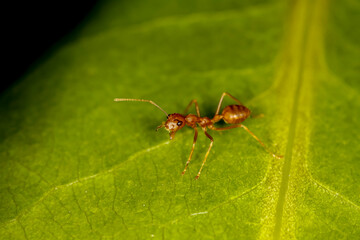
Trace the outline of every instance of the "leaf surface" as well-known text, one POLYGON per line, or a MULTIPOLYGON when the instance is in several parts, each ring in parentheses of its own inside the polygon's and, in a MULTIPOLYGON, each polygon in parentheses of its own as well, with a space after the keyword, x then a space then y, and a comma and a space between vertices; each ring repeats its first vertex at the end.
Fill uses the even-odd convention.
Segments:
MULTIPOLYGON (((20 81, 1 96, 0 145, 0 239, 7 239, 225 239, 356 239, 360 234, 360 196, 359 99, 359 33, 357 28, 359 4, 355 1, 297 1, 286 3, 279 1, 209 1, 152 1, 109 1, 99 4, 99 8, 71 40, 64 43, 45 58, 20 81), (210 142, 200 131, 192 162, 184 177, 180 174, 190 153, 193 136, 192 129, 183 129, 171 143, 165 131, 153 131, 165 118, 159 110, 147 103, 113 103, 113 97, 152 99, 168 112, 182 112, 191 99, 198 99, 201 115, 212 117, 222 92, 230 92, 252 110, 253 115, 265 114, 263 118, 250 118, 243 123, 272 150, 285 156, 281 160, 273 158, 245 131, 238 129, 221 132, 209 131, 215 141, 200 179, 194 180, 210 142)), ((235 104, 229 99, 225 99, 224 105, 235 104)))

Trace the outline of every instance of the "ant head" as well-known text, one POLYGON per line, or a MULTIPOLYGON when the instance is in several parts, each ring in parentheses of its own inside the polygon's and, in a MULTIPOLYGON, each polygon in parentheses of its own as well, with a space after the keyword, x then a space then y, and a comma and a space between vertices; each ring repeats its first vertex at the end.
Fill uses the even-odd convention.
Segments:
POLYGON ((169 131, 170 136, 170 140, 172 140, 174 138, 176 131, 180 130, 182 128, 186 125, 185 117, 183 115, 176 113, 172 114, 169 114, 167 118, 167 120, 163 125, 167 131, 169 131))
POLYGON ((163 127, 170 133, 170 141, 174 138, 176 131, 180 130, 182 128, 186 125, 186 121, 184 116, 180 114, 176 113, 172 114, 167 114, 167 112, 165 111, 159 106, 154 102, 150 100, 140 99, 117 98, 116 98, 113 100, 116 102, 124 102, 122 101, 130 102, 134 101, 139 102, 146 102, 151 104, 158 108, 167 116, 167 120, 166 122, 161 124, 156 130, 157 130, 163 127))

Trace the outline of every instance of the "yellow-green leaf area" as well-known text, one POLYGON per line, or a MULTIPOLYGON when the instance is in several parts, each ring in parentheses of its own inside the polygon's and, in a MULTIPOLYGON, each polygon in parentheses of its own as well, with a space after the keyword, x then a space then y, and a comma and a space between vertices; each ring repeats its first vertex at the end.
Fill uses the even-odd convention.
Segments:
MULTIPOLYGON (((0 96, 0 239, 355 239, 360 235, 359 140, 359 63, 359 32, 355 31, 360 7, 356 1, 208 1, 102 1, 79 30, 45 57, 18 82, 0 96), (209 131, 215 142, 199 180, 194 180, 210 143, 200 128, 193 158, 185 175, 180 176, 192 147, 193 131, 190 127, 177 133, 171 142, 167 131, 154 131, 166 118, 158 109, 147 103, 113 102, 114 97, 152 99, 169 113, 182 112, 192 99, 198 99, 201 115, 213 117, 222 92, 229 92, 251 109, 254 116, 264 114, 263 118, 250 118, 243 123, 273 151, 285 157, 281 159, 273 158, 245 131, 240 128, 222 132, 209 131)), ((224 100, 224 106, 235 103, 229 98, 224 100)))

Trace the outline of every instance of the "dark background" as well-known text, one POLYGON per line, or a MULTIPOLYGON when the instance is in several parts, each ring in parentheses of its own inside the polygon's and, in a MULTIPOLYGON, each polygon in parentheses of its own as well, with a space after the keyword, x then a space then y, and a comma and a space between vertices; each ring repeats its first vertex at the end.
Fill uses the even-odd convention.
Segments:
POLYGON ((24 75, 29 68, 50 49, 56 45, 56 43, 63 41, 67 38, 71 37, 72 33, 81 27, 81 22, 92 13, 97 1, 95 0, 87 0, 73 1, 67 0, 59 1, 58 0, 45 2, 39 1, 10 1, 1 5, 2 26, 1 32, 2 44, 1 56, 3 64, 1 64, 2 68, 0 88, 0 93, 17 81, 24 75))

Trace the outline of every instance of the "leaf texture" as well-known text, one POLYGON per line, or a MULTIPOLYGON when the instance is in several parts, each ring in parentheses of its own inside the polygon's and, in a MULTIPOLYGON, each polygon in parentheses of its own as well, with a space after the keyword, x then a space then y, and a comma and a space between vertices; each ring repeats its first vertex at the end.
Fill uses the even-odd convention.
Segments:
MULTIPOLYGON (((99 3, 98 8, 71 40, 64 43, 46 57, 14 86, 0 96, 1 113, 0 126, 0 239, 357 239, 360 234, 360 201, 359 94, 359 33, 357 29, 359 5, 357 1, 221 1, 107 1, 99 3), (166 131, 154 132, 164 119, 159 110, 146 103, 113 103, 113 97, 152 99, 168 112, 182 112, 191 99, 198 99, 201 115, 212 117, 222 92, 230 92, 252 110, 253 115, 265 114, 263 118, 250 118, 243 123, 274 151, 285 156, 281 160, 273 158, 249 135, 241 129, 210 133, 215 139, 214 145, 199 181, 194 179, 210 143, 201 131, 190 166, 184 177, 180 174, 190 153, 193 134, 192 129, 183 129, 171 142, 166 131)), ((230 98, 224 104, 233 104, 230 98)))

